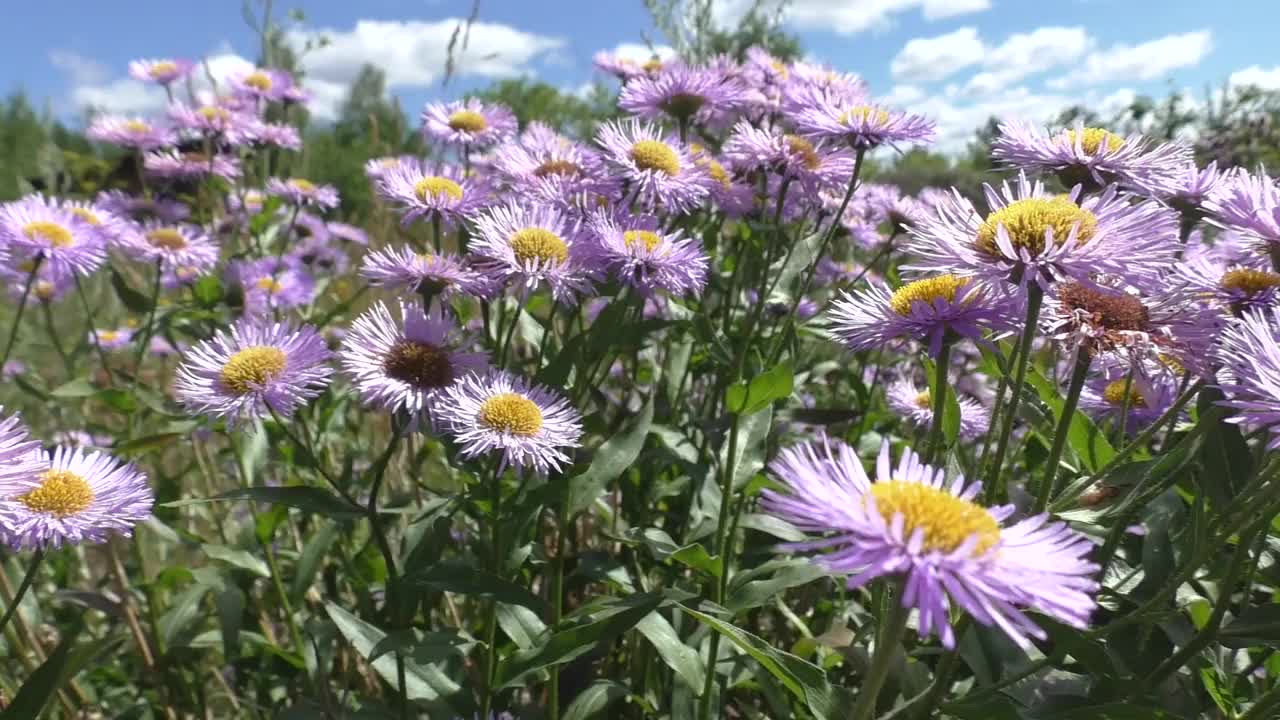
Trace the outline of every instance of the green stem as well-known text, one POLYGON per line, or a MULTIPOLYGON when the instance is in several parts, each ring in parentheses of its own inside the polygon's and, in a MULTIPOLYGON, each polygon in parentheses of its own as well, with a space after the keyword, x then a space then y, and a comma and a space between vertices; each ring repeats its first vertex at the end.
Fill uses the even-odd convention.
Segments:
POLYGON ((136 384, 142 362, 154 331, 154 323, 161 286, 162 274, 162 260, 157 260, 155 264, 155 276, 150 299, 150 306, 144 332, 138 345, 135 356, 133 372, 136 384))
POLYGON ((54 347, 62 363, 68 379, 74 378, 74 365, 68 355, 59 335, 57 333, 50 303, 41 300, 41 307, 47 332, 51 343, 54 347))
MULTIPOLYGON (((45 551, 42 547, 34 552, 30 563, 14 595, 11 603, 4 615, 0 619, 0 634, 2 634, 17 610, 26 593, 32 584, 45 556, 45 551)), ((0 572, 4 572, 1 567, 0 572)))
MULTIPOLYGON (((563 584, 564 578, 566 542, 566 534, 571 524, 572 519, 568 517, 569 511, 569 492, 564 492, 561 497, 560 506, 556 516, 556 553, 551 581, 550 598, 550 626, 554 632, 562 617, 563 584)), ((560 720, 560 685, 559 666, 549 667, 548 710, 548 720, 560 720)))
POLYGON ((94 314, 85 294, 78 275, 72 274, 79 299, 88 322, 93 345, 107 375, 109 386, 114 384, 113 374, 106 355, 99 341, 97 326, 94 314))
POLYGON ((888 675, 905 633, 910 610, 902 605, 900 594, 886 586, 888 609, 887 616, 883 618, 875 650, 851 715, 851 720, 870 720, 874 717, 879 693, 888 675))
POLYGON ((1249 710, 1239 717, 1238 720, 1263 720, 1267 717, 1275 717, 1271 714, 1273 710, 1280 709, 1280 684, 1273 688, 1262 695, 1249 710))
MULTIPOLYGON (((374 468, 374 475, 366 511, 374 537, 387 568, 387 605, 393 629, 401 629, 403 612, 400 595, 401 591, 395 556, 379 517, 378 500, 388 465, 404 434, 404 424, 392 417, 393 435, 386 449, 374 468)), ((410 717, 409 700, 407 694, 407 677, 404 653, 398 649, 395 654, 399 699, 400 720, 406 720, 410 717)))
POLYGON ((933 415, 930 426, 923 463, 928 464, 933 462, 942 446, 943 434, 943 421, 946 408, 949 378, 948 373, 950 363, 951 345, 950 338, 944 338, 936 361, 934 384, 932 395, 933 415))
POLYGON ((1132 403, 1131 396, 1133 379, 1137 361, 1131 360, 1129 369, 1126 375, 1123 387, 1123 394, 1116 435, 1116 446, 1123 446, 1125 440, 1128 436, 1128 424, 1132 403))
POLYGON ((1051 497, 1055 494, 1060 462, 1065 447, 1077 406, 1092 360, 1092 356, 1088 348, 1083 343, 1077 348, 1075 362, 1066 397, 1059 417, 1051 450, 1048 458, 1044 476, 1037 493, 1034 509, 1035 514, 1045 512, 1051 497))
MULTIPOLYGON (((729 518, 733 488, 733 468, 736 462, 741 428, 741 417, 735 413, 730 431, 726 459, 722 466, 720 479, 721 491, 720 507, 714 545, 711 551, 726 557, 726 544, 732 540, 726 537, 729 526, 729 518)), ((704 720, 710 719, 712 692, 716 677, 720 633, 715 633, 710 636, 707 668, 698 717, 704 720)), ((714 590, 712 600, 718 604, 723 604, 725 592, 727 588, 729 573, 728 565, 722 565, 720 577, 712 586, 714 590)))
MULTIPOLYGON (((496 600, 491 600, 488 605, 485 631, 486 635, 485 646, 485 676, 480 717, 489 719, 493 705, 496 674, 497 650, 496 648, 497 634, 496 600)), ((500 575, 502 554, 500 549, 501 533, 502 465, 494 468, 491 488, 492 516, 491 531, 491 571, 496 575, 500 575)))
POLYGON ((19 327, 38 271, 43 259, 43 255, 37 255, 26 281, 9 333, 3 354, 0 358, 0 369, 9 361, 16 341, 19 327))
POLYGON ((991 505, 1006 496, 1006 490, 1003 484, 1002 470, 1012 434, 1013 426, 1017 416, 1017 409, 1021 400, 1031 353, 1031 345, 1036 333, 1043 299, 1043 290, 1034 280, 1029 286, 1024 326, 1020 337, 1017 362, 1010 400, 1004 409, 1005 415, 998 443, 991 480, 985 489, 984 505, 991 505))

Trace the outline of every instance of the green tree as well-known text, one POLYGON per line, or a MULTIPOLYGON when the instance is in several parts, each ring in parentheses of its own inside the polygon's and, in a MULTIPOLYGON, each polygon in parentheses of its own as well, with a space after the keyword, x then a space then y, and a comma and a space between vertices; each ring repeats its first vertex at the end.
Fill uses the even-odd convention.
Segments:
POLYGON ((531 122, 541 122, 569 135, 582 139, 591 137, 598 122, 616 116, 615 97, 604 86, 596 85, 585 98, 564 92, 548 84, 523 78, 513 78, 499 81, 472 95, 485 101, 502 104, 512 109, 522 129, 531 122))

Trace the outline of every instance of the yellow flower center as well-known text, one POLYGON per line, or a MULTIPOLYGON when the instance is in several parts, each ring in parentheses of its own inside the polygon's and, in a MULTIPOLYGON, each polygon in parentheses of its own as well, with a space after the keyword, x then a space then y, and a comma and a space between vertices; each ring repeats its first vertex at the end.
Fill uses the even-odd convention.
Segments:
POLYGON ((859 105, 842 112, 838 119, 839 124, 847 126, 858 124, 868 124, 878 126, 882 126, 888 123, 890 119, 890 114, 886 109, 865 105, 859 105))
POLYGON ((648 251, 653 251, 655 247, 659 245, 661 241, 661 237, 655 232, 647 230, 629 230, 624 232, 624 243, 628 248, 633 247, 637 244, 643 244, 648 251))
POLYGON ((71 213, 92 226, 101 226, 101 220, 97 214, 83 207, 76 207, 71 209, 71 213))
POLYGON ((675 176, 680 173, 681 167, 678 155, 674 149, 665 143, 657 140, 641 140, 633 145, 629 152, 629 156, 636 166, 642 170, 660 171, 669 176, 675 176))
POLYGON ((546 229, 534 227, 528 227, 515 232, 509 239, 509 243, 517 260, 522 264, 532 261, 540 261, 546 263, 564 263, 568 259, 569 249, 562 239, 554 233, 546 229))
POLYGON ((171 61, 161 61, 152 65, 149 71, 151 77, 158 79, 172 75, 178 72, 178 68, 177 64, 171 61))
POLYGON ((317 186, 315 184, 308 180, 300 178, 294 178, 288 181, 289 185, 300 192, 307 193, 313 193, 317 190, 317 186))
POLYGON ((218 106, 209 105, 201 107, 197 111, 206 121, 211 121, 227 122, 230 118, 230 111, 225 108, 218 106))
POLYGON ((383 360, 383 368, 388 376, 418 388, 427 389, 449 386, 455 380, 448 352, 432 344, 408 340, 402 340, 394 345, 383 360))
POLYGON ((703 160, 712 179, 721 184, 725 189, 729 189, 731 186, 729 175, 723 165, 716 160, 707 158, 703 160))
POLYGON ((553 159, 542 163, 533 173, 536 177, 561 176, 571 177, 580 174, 581 170, 578 165, 567 160, 559 159, 553 159))
POLYGON ((1234 269, 1225 273, 1220 280, 1220 284, 1223 289, 1239 291, 1249 295, 1254 295, 1280 287, 1280 274, 1268 271, 1249 269, 1234 269))
POLYGON ((487 399, 479 408, 478 420, 489 429, 525 437, 534 436, 543 426, 543 416, 537 404, 525 397, 514 393, 504 393, 487 399))
MULTIPOLYGON (((1110 404, 1119 407, 1124 405, 1126 380, 1121 379, 1110 383, 1104 388, 1103 397, 1110 404)), ((1129 382, 1129 407, 1146 408, 1146 402, 1144 398, 1138 391, 1135 383, 1129 382)))
POLYGON ((999 226, 1003 226, 1014 249, 1025 249, 1034 257, 1043 252, 1046 242, 1046 233, 1051 230, 1056 243, 1060 244, 1069 237, 1073 228, 1077 230, 1076 243, 1084 243, 1096 234, 1098 222, 1094 214, 1071 201, 1067 195, 1019 200, 991 213, 979 227, 975 244, 978 250, 988 255, 999 256, 1000 252, 996 240, 999 226))
POLYGON ((904 537, 908 538, 918 529, 923 531, 923 548, 927 551, 951 552, 976 533, 979 538, 973 555, 981 555, 998 543, 1000 536, 999 524, 986 508, 970 501, 959 498, 944 490, 913 482, 889 481, 872 483, 870 491, 875 500, 877 508, 887 523, 900 512, 904 519, 904 537))
POLYGON ((50 221, 35 221, 24 225, 23 232, 29 240, 43 241, 54 247, 62 248, 73 245, 75 241, 71 231, 61 224, 50 221))
POLYGON ((811 171, 818 169, 821 165, 821 161, 812 143, 803 137, 787 134, 784 138, 791 153, 798 156, 805 167, 811 171))
POLYGON ((968 279, 948 274, 944 274, 911 282, 897 289, 891 297, 889 302, 892 309, 899 314, 905 316, 909 315, 914 302, 919 301, 932 305, 934 301, 940 298, 946 299, 949 303, 955 301, 957 291, 967 283, 968 279))
POLYGON ((777 60, 772 60, 770 64, 775 72, 783 79, 787 79, 789 75, 789 70, 785 64, 777 60))
POLYGON ((132 133, 143 134, 151 131, 151 127, 148 123, 138 120, 129 120, 124 125, 125 129, 132 133))
POLYGON ((233 354, 221 370, 220 379, 225 387, 238 395, 244 395, 264 385, 278 376, 285 370, 287 362, 286 354, 280 348, 269 346, 252 346, 233 354))
POLYGON ((98 337, 100 342, 111 343, 118 339, 120 335, 119 331, 109 330, 98 332, 98 337))
POLYGON ((930 390, 926 389, 915 396, 913 403, 918 407, 922 409, 929 410, 932 406, 930 390))
POLYGON ((259 289, 266 290, 270 294, 275 294, 281 291, 283 287, 279 281, 272 277, 265 277, 257 279, 256 284, 259 289))
POLYGON ((50 300, 55 295, 56 287, 52 282, 44 280, 38 280, 33 286, 33 293, 41 300, 50 300))
POLYGON ((273 80, 269 74, 260 71, 256 71, 243 78, 243 84, 261 92, 267 92, 271 90, 274 84, 273 80))
MULTIPOLYGON (((1100 128, 1089 127, 1083 129, 1080 139, 1080 144, 1085 154, 1096 155, 1105 144, 1105 154, 1110 154, 1119 150, 1125 143, 1124 137, 1100 128)), ((1074 148, 1077 138, 1077 130, 1071 129, 1064 132, 1067 142, 1074 148)))
POLYGON ((145 237, 148 243, 154 247, 170 250, 180 250, 187 247, 187 242, 184 236, 178 229, 170 227, 164 227, 151 230, 146 233, 145 237))
POLYGON ((93 490, 83 477, 67 470, 53 469, 40 474, 41 486, 17 497, 18 501, 34 511, 64 518, 81 513, 91 505, 94 498, 93 490))
POLYGON ((426 202, 446 196, 454 200, 462 199, 463 191, 459 184, 447 178, 435 176, 428 176, 418 181, 414 187, 414 191, 419 200, 426 202))
POLYGON ((488 122, 481 113, 469 110, 459 110, 450 115, 447 121, 450 128, 456 131, 463 131, 473 133, 477 133, 483 131, 488 128, 488 122))
POLYGON ((655 73, 659 71, 663 68, 663 64, 661 60, 656 57, 653 57, 642 65, 643 70, 648 73, 655 73))

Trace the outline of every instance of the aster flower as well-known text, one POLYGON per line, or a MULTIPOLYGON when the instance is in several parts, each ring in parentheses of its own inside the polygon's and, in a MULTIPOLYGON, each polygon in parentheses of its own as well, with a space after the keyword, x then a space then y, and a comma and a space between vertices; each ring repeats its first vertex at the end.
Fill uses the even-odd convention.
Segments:
POLYGON ((1272 244, 1280 243, 1280 187, 1261 167, 1255 175, 1243 170, 1236 170, 1223 180, 1215 193, 1206 200, 1204 206, 1213 222, 1221 227, 1238 231, 1272 244))
POLYGON ((700 292, 705 285, 708 268, 708 259, 698 239, 684 237, 680 231, 664 232, 655 218, 645 216, 611 217, 602 213, 592 220, 590 227, 599 247, 599 260, 624 284, 635 288, 645 295, 661 289, 675 295, 682 295, 700 292))
POLYGON ((763 170, 776 173, 785 178, 801 181, 810 191, 822 188, 846 187, 853 171, 854 160, 847 151, 828 148, 821 140, 815 143, 801 136, 785 133, 775 128, 770 129, 758 128, 741 120, 735 127, 724 148, 723 155, 738 171, 763 170))
POLYGON ((946 274, 914 280, 892 291, 883 282, 870 282, 867 289, 850 294, 842 291, 830 309, 830 329, 833 335, 850 349, 856 351, 883 347, 891 341, 902 338, 911 339, 927 344, 929 353, 936 356, 947 338, 966 337, 980 343, 985 342, 984 333, 1009 331, 1015 324, 1011 306, 1016 303, 1013 298, 995 291, 980 280, 946 274))
POLYGON ((228 156, 217 154, 211 156, 198 152, 181 153, 175 150, 148 153, 144 158, 144 168, 148 174, 160 178, 182 180, 191 180, 214 176, 230 179, 239 177, 240 171, 238 161, 228 156))
POLYGON ((324 235, 307 237, 289 249, 287 256, 299 265, 324 274, 343 273, 351 261, 343 249, 330 243, 327 231, 324 235))
POLYGON ((439 310, 427 315, 418 304, 401 304, 398 318, 394 317, 383 303, 379 303, 354 320, 337 358, 365 404, 393 413, 405 412, 415 417, 429 412, 445 390, 466 374, 483 372, 487 366, 487 354, 462 350, 462 342, 453 323, 439 310))
POLYGON ((1118 424, 1126 410, 1125 393, 1127 385, 1129 397, 1127 405, 1127 435, 1133 435, 1145 429, 1173 405, 1178 395, 1178 380, 1169 372, 1161 367, 1148 369, 1145 363, 1134 372, 1132 378, 1128 378, 1128 367, 1113 362, 1108 368, 1089 379, 1082 391, 1079 402, 1080 408, 1098 421, 1110 421, 1118 424))
POLYGON ((152 217, 168 222, 181 222, 190 216, 190 208, 181 202, 166 198, 152 198, 130 195, 120 190, 110 190, 99 193, 95 200, 96 206, 107 212, 123 217, 137 220, 152 217))
POLYGON ((61 199, 58 204, 82 220, 96 230, 105 244, 115 245, 125 242, 137 232, 136 224, 100 203, 66 199, 61 199))
POLYGON ((420 167, 422 163, 418 158, 409 155, 372 158, 365 162, 364 171, 367 177, 375 183, 381 180, 387 171, 393 168, 405 165, 416 167, 420 167))
POLYGON ((786 449, 769 465, 770 474, 787 487, 786 492, 764 491, 765 508, 802 529, 825 537, 789 546, 798 550, 833 549, 815 561, 831 573, 849 574, 848 587, 854 590, 879 577, 900 576, 904 581, 903 592, 895 600, 919 612, 918 631, 921 637, 937 634, 946 648, 956 647, 948 616, 953 602, 982 625, 998 627, 1021 647, 1031 648, 1030 638, 1043 639, 1047 634, 1023 612, 1031 609, 1073 627, 1085 629, 1097 604, 1093 596, 1099 585, 1091 578, 1099 568, 1086 559, 1095 546, 1086 537, 1042 514, 1005 526, 1015 511, 1013 504, 988 508, 976 503, 982 485, 956 477, 948 483, 945 470, 922 464, 915 453, 907 449, 894 469, 886 442, 877 460, 875 481, 869 479, 853 449, 839 441, 825 441, 786 449))
POLYGON ((129 63, 129 74, 136 79, 146 83, 151 83, 167 86, 190 75, 196 64, 189 60, 176 59, 148 59, 136 60, 129 63))
POLYGON ((345 223, 331 221, 326 224, 330 236, 344 242, 365 246, 369 246, 369 237, 365 230, 359 227, 345 223))
POLYGON ((220 104, 206 104, 194 106, 177 103, 169 107, 168 113, 171 120, 177 128, 193 131, 206 135, 232 135, 252 126, 260 121, 253 115, 239 109, 220 104))
POLYGON ((1202 170, 1193 162, 1186 163, 1171 179, 1165 197, 1166 201, 1183 216, 1184 220, 1195 221, 1204 215, 1202 208, 1205 202, 1216 189, 1223 176, 1218 170, 1216 161, 1212 161, 1202 170))
POLYGON ((589 290, 594 273, 590 261, 592 252, 587 239, 579 226, 554 207, 546 206, 535 208, 511 203, 491 209, 476 219, 475 234, 468 250, 483 259, 477 268, 483 273, 492 272, 504 282, 513 280, 522 285, 526 292, 532 292, 544 282, 548 285, 554 298, 563 302, 589 290))
POLYGON ((126 326, 121 328, 104 330, 94 330, 88 333, 88 341, 104 350, 116 350, 128 346, 133 338, 134 331, 126 326))
POLYGON ((1202 255, 1187 258, 1173 266, 1173 281, 1181 283, 1181 287, 1197 298, 1214 304, 1232 313, 1237 313, 1247 309, 1275 305, 1280 287, 1280 274, 1271 271, 1261 264, 1261 257, 1249 265, 1221 262, 1210 256, 1202 255))
MULTIPOLYGON (((48 263, 40 263, 28 295, 44 303, 51 303, 60 300, 75 287, 73 271, 69 268, 48 263)), ((27 290, 27 285, 32 269, 36 267, 34 260, 26 257, 19 258, 0 256, 0 281, 4 282, 10 296, 18 301, 27 290)))
POLYGON ((1203 361, 1195 356, 1208 348, 1217 329, 1202 321, 1207 312, 1182 292, 1147 293, 1133 287, 1105 283, 1073 281, 1059 284, 1045 300, 1045 308, 1041 315, 1046 334, 1072 347, 1082 345, 1091 355, 1115 356, 1123 359, 1148 357, 1155 353, 1168 354, 1189 367, 1203 361))
POLYGON ((162 269, 179 268, 190 268, 202 274, 211 271, 219 259, 219 247, 200 227, 188 224, 164 222, 153 220, 146 223, 122 244, 122 249, 133 258, 146 263, 161 263, 162 269))
POLYGON ((613 194, 616 186, 605 170, 599 153, 576 142, 567 139, 540 123, 531 123, 518 142, 505 144, 494 150, 493 169, 502 176, 513 190, 532 200, 556 203, 566 208, 590 197, 613 194))
POLYGON ((145 475, 133 466, 100 452, 87 452, 83 449, 59 447, 48 456, 37 450, 34 456, 44 462, 46 468, 24 483, 0 483, 0 522, 10 544, 17 548, 44 548, 84 542, 95 543, 105 542, 112 533, 130 537, 134 524, 150 516, 154 498, 145 475))
POLYGON ((577 447, 582 430, 580 413, 554 391, 503 371, 492 371, 486 375, 469 375, 448 388, 434 409, 438 420, 460 445, 463 457, 470 458, 494 452, 501 453, 502 465, 544 474, 551 470, 559 471, 570 459, 563 449, 577 447))
POLYGON ((1267 447, 1272 450, 1280 449, 1280 308, 1252 309, 1230 325, 1222 332, 1216 358, 1224 368, 1217 386, 1229 397, 1220 403, 1237 411, 1228 421, 1260 428, 1268 428, 1270 436, 1267 447))
POLYGON ((1000 192, 986 185, 985 194, 991 212, 984 218, 957 192, 932 215, 919 216, 910 229, 911 240, 906 248, 922 259, 906 269, 932 269, 1022 284, 1035 282, 1044 287, 1067 277, 1085 280, 1099 273, 1113 274, 1136 284, 1154 283, 1171 262, 1178 248, 1176 213, 1153 201, 1134 203, 1112 186, 1100 194, 1082 198, 1079 186, 1067 195, 1050 195, 1039 182, 1031 183, 1023 172, 1014 184, 1004 183, 1000 192))
POLYGON ((330 353, 324 340, 312 326, 306 326, 296 329, 289 325, 247 318, 238 322, 227 331, 218 331, 213 338, 202 341, 191 349, 177 371, 174 388, 176 398, 193 412, 210 415, 231 424, 267 415, 272 411, 283 417, 290 417, 295 410, 320 394, 328 383, 332 371, 328 364, 330 353))
POLYGON ((794 111, 793 120, 799 133, 810 137, 844 144, 860 150, 864 150, 887 144, 892 146, 901 143, 927 143, 933 139, 935 126, 933 122, 921 116, 890 109, 879 105, 845 101, 840 98, 828 97, 794 111))
POLYGON ((488 147, 507 140, 514 135, 517 125, 515 115, 505 106, 485 103, 474 98, 461 101, 428 104, 422 113, 423 131, 424 138, 441 142, 447 145, 475 148, 488 147))
POLYGON ((0 242, 7 244, 15 259, 27 260, 42 257, 44 263, 56 271, 88 276, 98 269, 106 260, 106 244, 102 233, 78 214, 39 195, 32 195, 0 206, 0 242))
POLYGON ((647 73, 656 73, 662 70, 664 66, 663 59, 656 52, 648 59, 643 61, 604 51, 599 51, 593 57, 593 65, 600 70, 624 80, 645 75, 647 73))
POLYGON ((696 143, 690 143, 688 147, 694 162, 697 166, 704 169, 709 177, 710 199, 727 217, 736 218, 744 216, 751 212, 755 204, 755 191, 753 187, 737 181, 734 176, 706 147, 696 143))
MULTIPOLYGON (((0 405, 0 487, 11 486, 16 483, 31 483, 36 475, 46 469, 47 465, 39 455, 40 443, 30 438, 27 428, 23 425, 18 415, 3 415, 4 408, 0 405)), ((7 362, 3 372, 6 378, 22 373, 26 368, 14 372, 7 362)))
POLYGON ((629 184, 638 202, 651 209, 662 208, 674 213, 684 213, 696 208, 707 196, 713 181, 705 168, 695 163, 685 145, 674 138, 664 137, 656 126, 633 120, 604 123, 597 135, 597 142, 604 148, 607 160, 624 181, 629 184))
POLYGON ((286 91, 294 85, 292 77, 288 72, 273 68, 256 68, 252 70, 235 73, 228 78, 228 82, 236 96, 262 102, 280 101, 284 99, 286 91))
MULTIPOLYGON (((930 389, 926 387, 921 391, 910 379, 902 378, 889 385, 886 391, 886 401, 891 410, 905 417, 913 425, 922 429, 927 429, 932 425, 933 411, 930 389)), ((960 410, 959 437, 966 440, 972 440, 983 436, 988 430, 990 417, 985 407, 973 399, 959 396, 957 400, 960 410)))
POLYGON ((845 287, 866 277, 870 283, 880 280, 880 276, 872 271, 865 265, 855 260, 840 261, 830 257, 824 257, 819 261, 815 271, 815 279, 819 286, 838 286, 845 287))
POLYGON ((622 89, 617 102, 621 109, 645 119, 656 120, 668 117, 679 123, 690 123, 714 127, 722 126, 731 114, 746 104, 748 98, 745 88, 736 80, 714 70, 676 65, 652 74, 641 75, 628 80, 622 89))
POLYGON ((100 115, 93 119, 85 133, 88 138, 92 140, 145 151, 173 144, 177 141, 176 135, 170 128, 158 126, 143 118, 100 115))
POLYGON ((1175 180, 1191 160, 1190 148, 1178 142, 1155 143, 1139 134, 1122 136, 1100 128, 1087 127, 1078 122, 1074 128, 1048 133, 1025 123, 1010 122, 999 125, 999 133, 993 143, 992 154, 995 159, 1025 171, 1055 172, 1067 187, 1083 184, 1097 188, 1116 183, 1152 194, 1168 195, 1175 184, 1175 180))
POLYGON ((476 288, 482 284, 480 276, 454 255, 442 254, 418 253, 406 246, 384 248, 369 253, 363 257, 360 275, 369 280, 372 285, 395 291, 420 293, 425 290, 432 295, 438 294, 446 301, 458 294, 468 295, 475 294, 476 288))
POLYGON ((489 202, 489 188, 483 181, 466 177, 458 168, 447 166, 432 171, 415 162, 398 164, 384 170, 375 187, 380 196, 399 205, 404 212, 402 224, 407 225, 420 218, 428 219, 437 215, 447 228, 464 219, 468 219, 489 202))
POLYGON ((266 189, 269 194, 278 197, 292 205, 301 206, 305 205, 326 208, 336 208, 339 204, 339 196, 337 190, 331 185, 324 184, 318 185, 303 178, 292 178, 285 180, 277 178, 269 178, 266 183, 266 189))
POLYGON ((255 119, 233 129, 228 136, 227 141, 234 145, 272 146, 292 150, 299 150, 303 147, 300 132, 293 125, 262 122, 255 119))
POLYGON ((239 261, 232 264, 228 271, 234 283, 239 285, 244 291, 244 305, 247 312, 264 313, 296 307, 310 303, 315 296, 315 280, 307 273, 289 262, 270 257, 254 261, 239 261))

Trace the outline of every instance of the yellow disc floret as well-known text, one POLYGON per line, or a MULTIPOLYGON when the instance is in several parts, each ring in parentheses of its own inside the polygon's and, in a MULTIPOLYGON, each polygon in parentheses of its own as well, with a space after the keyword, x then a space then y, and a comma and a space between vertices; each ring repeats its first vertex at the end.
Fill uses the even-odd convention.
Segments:
POLYGON ((454 200, 460 200, 463 195, 463 190, 457 182, 447 178, 435 176, 428 176, 418 181, 414 187, 414 192, 418 199, 425 202, 445 196, 454 200))
POLYGON ((886 109, 865 105, 859 105, 848 109, 839 115, 838 122, 842 125, 849 126, 857 124, 865 124, 877 126, 886 125, 890 119, 890 114, 886 109))
POLYGON ((653 251, 661 242, 661 238, 656 232, 648 230, 628 230, 623 233, 624 244, 629 248, 641 244, 649 251, 653 251))
POLYGON ((269 92, 273 88, 274 82, 271 76, 264 72, 256 71, 244 77, 243 84, 256 90, 264 93, 269 92))
POLYGON ((61 518, 77 515, 87 509, 93 502, 94 494, 92 489, 84 478, 68 470, 52 469, 42 473, 39 477, 41 482, 40 486, 18 497, 18 501, 31 510, 61 518))
POLYGON ((532 437, 541 429, 543 424, 543 416, 537 404, 524 396, 514 393, 503 393, 492 397, 483 402, 479 410, 478 419, 483 425, 493 430, 524 437, 532 437))
POLYGON ((456 131, 460 131, 472 133, 478 133, 487 129, 489 125, 485 117, 479 112, 468 110, 460 110, 453 113, 448 117, 447 122, 450 128, 456 131))
POLYGON ((804 138, 796 135, 785 135, 784 139, 790 152, 798 157, 805 168, 811 171, 817 170, 821 165, 821 160, 811 142, 804 138))
POLYGON ((515 232, 508 240, 517 261, 523 264, 533 261, 558 264, 567 261, 569 254, 569 249, 563 240, 556 234, 543 228, 528 227, 515 232))
POLYGON ((675 176, 680 173, 681 167, 679 156, 673 148, 663 142, 655 140, 641 140, 633 145, 629 152, 629 156, 640 170, 660 171, 669 176, 675 176))
POLYGON ((1079 206, 1066 196, 1028 198, 1014 202, 990 214, 980 225, 975 242, 977 249, 988 255, 997 256, 1001 254, 996 241, 999 226, 1003 226, 1014 248, 1025 250, 1034 257, 1044 251, 1046 244, 1046 233, 1051 230, 1056 245, 1061 245, 1075 229, 1077 243, 1083 243, 1093 238, 1097 231, 1098 223, 1096 216, 1090 211, 1079 206))
POLYGON ((1224 290, 1243 292, 1248 295, 1256 295, 1280 287, 1280 274, 1262 270, 1242 268, 1228 271, 1221 277, 1220 284, 1224 290))
POLYGON ((890 307, 899 314, 905 316, 909 315, 914 302, 919 301, 932 305, 935 300, 942 298, 949 303, 955 301, 957 291, 967 283, 969 279, 947 274, 915 281, 901 287, 894 292, 889 301, 890 307))
MULTIPOLYGON (((1111 154, 1122 148, 1126 140, 1121 136, 1101 128, 1087 127, 1081 131, 1079 139, 1081 148, 1086 154, 1095 155, 1105 146, 1105 154, 1111 154)), ((1076 143, 1078 133, 1074 129, 1065 131, 1065 137, 1068 143, 1074 148, 1076 143)))
POLYGON ((1000 538, 999 524, 986 508, 967 500, 957 497, 946 491, 920 483, 897 481, 872 483, 870 492, 876 503, 876 507, 886 522, 891 522, 895 515, 901 513, 904 520, 904 537, 909 539, 916 530, 923 531, 923 549, 928 551, 951 552, 972 536, 977 535, 978 540, 974 550, 975 556, 984 553, 998 543, 1000 538))
POLYGON ((146 232, 145 237, 148 243, 154 247, 170 250, 180 250, 187 247, 187 242, 184 236, 178 229, 170 227, 161 227, 146 232))
POLYGON ((1129 406, 1139 408, 1147 407, 1145 399, 1137 389, 1133 382, 1122 379, 1110 383, 1104 388, 1103 397, 1109 404, 1119 407, 1124 406, 1126 384, 1128 384, 1129 406))
POLYGON ((23 226, 23 233, 29 239, 35 241, 43 241, 54 247, 68 247, 75 243, 74 237, 68 228, 58 223, 50 221, 34 221, 23 226))
POLYGON ((221 384, 236 394, 244 395, 278 377, 286 368, 288 362, 285 354, 280 348, 269 346, 254 346, 239 351, 230 358, 221 370, 220 376, 221 384))

